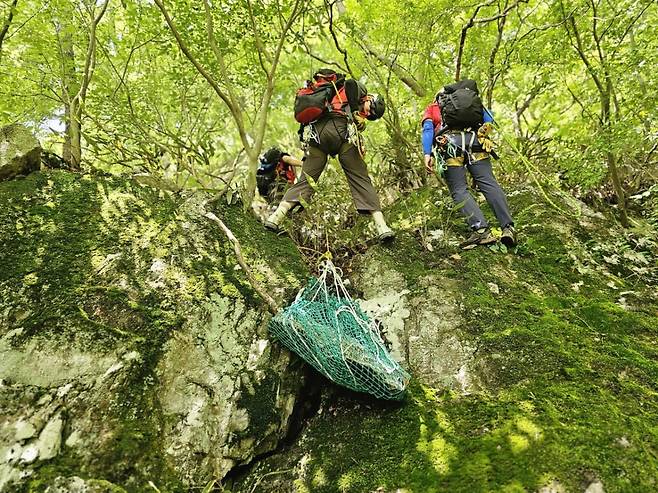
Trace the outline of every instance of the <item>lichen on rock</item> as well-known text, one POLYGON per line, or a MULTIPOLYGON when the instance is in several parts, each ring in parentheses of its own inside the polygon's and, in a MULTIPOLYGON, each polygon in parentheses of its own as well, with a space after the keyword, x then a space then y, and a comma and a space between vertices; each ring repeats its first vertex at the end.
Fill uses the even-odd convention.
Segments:
POLYGON ((268 235, 254 219, 203 194, 176 195, 143 186, 129 180, 51 171, 0 183, 0 491, 62 491, 69 486, 84 491, 144 491, 151 483, 163 491, 186 490, 222 477, 234 466, 273 449, 284 435, 303 379, 298 366, 291 368, 290 353, 270 344, 266 328, 270 315, 237 266, 230 243, 202 214, 211 209, 235 231, 255 272, 278 302, 293 296, 307 273, 291 241, 268 235), (266 411, 244 396, 254 393, 270 406, 266 411))

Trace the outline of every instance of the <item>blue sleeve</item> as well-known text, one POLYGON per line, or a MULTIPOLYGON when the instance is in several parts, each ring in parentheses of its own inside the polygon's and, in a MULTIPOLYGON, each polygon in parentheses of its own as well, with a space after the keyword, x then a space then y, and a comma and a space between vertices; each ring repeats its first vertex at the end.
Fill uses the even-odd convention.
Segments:
POLYGON ((484 107, 483 122, 486 123, 493 123, 494 121, 493 115, 491 111, 489 109, 485 108, 484 107))
POLYGON ((424 154, 429 155, 432 151, 432 146, 434 139, 434 126, 432 120, 427 119, 423 122, 422 133, 422 143, 424 154))

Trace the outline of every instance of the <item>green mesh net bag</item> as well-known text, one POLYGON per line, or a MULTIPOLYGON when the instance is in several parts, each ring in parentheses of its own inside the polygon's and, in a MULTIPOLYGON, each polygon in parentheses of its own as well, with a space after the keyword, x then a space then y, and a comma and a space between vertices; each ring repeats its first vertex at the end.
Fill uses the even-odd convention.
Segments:
POLYGON ((368 393, 382 399, 399 400, 403 398, 410 377, 388 353, 379 332, 378 324, 366 315, 348 293, 341 279, 340 271, 328 260, 324 262, 319 278, 312 278, 307 286, 300 291, 292 304, 280 312, 270 321, 269 330, 279 341, 335 383, 356 391, 368 393))

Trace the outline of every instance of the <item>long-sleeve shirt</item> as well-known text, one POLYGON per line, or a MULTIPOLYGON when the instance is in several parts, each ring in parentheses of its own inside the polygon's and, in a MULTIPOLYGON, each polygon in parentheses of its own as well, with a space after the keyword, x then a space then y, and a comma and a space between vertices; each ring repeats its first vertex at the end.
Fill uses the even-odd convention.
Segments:
POLYGON ((353 79, 347 79, 334 97, 331 102, 332 111, 339 114, 352 113, 361 110, 368 94, 367 89, 363 84, 353 79))
MULTIPOLYGON (((430 155, 432 151, 432 147, 436 135, 438 134, 442 127, 442 123, 441 111, 438 103, 435 101, 425 109, 422 120, 422 131, 421 138, 423 149, 425 155, 430 155)), ((491 113, 488 109, 484 108, 484 123, 493 122, 493 117, 491 113)))

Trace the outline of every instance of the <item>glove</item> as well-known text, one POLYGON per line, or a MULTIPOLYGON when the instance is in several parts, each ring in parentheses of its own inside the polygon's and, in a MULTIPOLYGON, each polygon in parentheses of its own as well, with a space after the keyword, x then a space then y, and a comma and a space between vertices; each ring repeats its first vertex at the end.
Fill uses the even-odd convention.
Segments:
POLYGON ((492 140, 488 138, 484 137, 486 138, 479 138, 479 141, 484 151, 488 153, 491 153, 493 149, 494 145, 492 140))
POLYGON ((494 147, 494 144, 492 140, 489 136, 493 132, 494 128, 490 121, 480 126, 477 133, 478 140, 480 143, 484 151, 488 153, 491 153, 494 147))
POLYGON ((492 133, 494 129, 493 125, 489 122, 486 122, 481 125, 478 130, 477 135, 479 139, 484 138, 485 138, 492 133))
POLYGON ((352 114, 353 120, 355 124, 357 129, 359 132, 363 132, 365 130, 366 126, 366 118, 358 111, 354 111, 352 114))
POLYGON ((428 174, 434 174, 434 160, 432 156, 430 155, 425 155, 424 157, 425 165, 425 169, 428 174))

